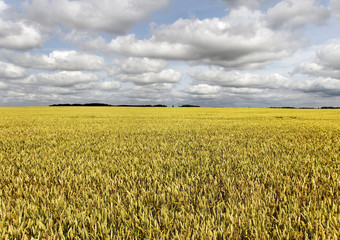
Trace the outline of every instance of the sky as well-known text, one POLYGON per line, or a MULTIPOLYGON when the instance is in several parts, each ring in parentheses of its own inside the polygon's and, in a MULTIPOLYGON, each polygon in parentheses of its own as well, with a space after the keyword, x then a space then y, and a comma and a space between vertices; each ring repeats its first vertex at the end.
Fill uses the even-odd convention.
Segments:
POLYGON ((0 0, 0 106, 44 106, 63 103, 105 103, 114 105, 127 104, 164 104, 170 106, 189 104, 211 107, 307 107, 340 106, 340 0, 129 0, 0 0))

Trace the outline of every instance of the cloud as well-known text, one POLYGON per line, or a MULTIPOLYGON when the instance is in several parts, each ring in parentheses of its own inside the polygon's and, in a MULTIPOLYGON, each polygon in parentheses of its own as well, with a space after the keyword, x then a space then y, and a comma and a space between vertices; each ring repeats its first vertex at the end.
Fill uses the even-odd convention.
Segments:
POLYGON ((121 88, 121 84, 118 82, 109 81, 106 81, 102 82, 98 82, 96 85, 96 89, 107 91, 116 90, 121 88))
POLYGON ((209 99, 216 99, 221 98, 223 88, 219 86, 214 86, 207 84, 198 84, 196 85, 192 85, 183 90, 183 92, 189 96, 193 96, 194 98, 209 99))
POLYGON ((269 1, 267 0, 221 0, 224 2, 228 5, 228 7, 232 8, 236 8, 241 6, 245 6, 249 8, 255 8, 259 7, 261 2, 269 1))
POLYGON ((39 30, 36 24, 31 23, 28 21, 16 21, 10 18, 15 14, 13 11, 3 0, 0 0, 0 48, 16 50, 27 50, 41 47, 45 39, 45 38, 39 30))
POLYGON ((331 78, 338 79, 340 82, 340 61, 339 63, 340 55, 340 44, 326 44, 317 50, 315 58, 311 61, 302 63, 295 69, 294 73, 300 73, 314 76, 318 77, 331 78))
POLYGON ((60 71, 62 72, 52 73, 42 73, 30 75, 30 76, 26 78, 19 81, 17 82, 19 83, 28 85, 49 86, 63 87, 67 88, 69 87, 73 87, 76 85, 86 84, 99 81, 98 80, 98 76, 94 74, 89 73, 85 73, 78 71, 74 71, 70 72, 66 71, 60 71))
POLYGON ((47 55, 32 55, 28 53, 16 53, 8 52, 3 54, 6 59, 15 64, 23 67, 36 69, 49 70, 81 71, 79 70, 96 71, 103 70, 106 68, 106 64, 105 60, 101 57, 95 55, 84 53, 80 53, 73 50, 71 51, 54 51, 47 55))
POLYGON ((312 81, 308 81, 306 82, 304 87, 300 89, 301 91, 309 93, 319 93, 324 95, 325 96, 340 96, 340 82, 338 79, 326 78, 319 78, 319 79, 312 81))
POLYGON ((296 80, 284 77, 278 73, 266 75, 245 73, 231 72, 221 69, 217 70, 198 71, 188 75, 196 82, 185 92, 198 95, 210 94, 212 87, 218 87, 214 89, 221 92, 226 90, 222 90, 219 88, 228 89, 227 92, 236 94, 245 93, 258 93, 269 90, 274 91, 286 91, 291 93, 294 92, 317 93, 330 96, 340 96, 340 80, 329 78, 321 78, 305 80, 296 80), (206 92, 202 88, 207 88, 206 92))
POLYGON ((94 50, 93 47, 106 53, 117 54, 121 54, 127 56, 156 58, 172 60, 183 60, 191 62, 193 64, 203 64, 216 65, 228 68, 250 69, 262 67, 275 60, 288 56, 297 49, 303 45, 297 33, 295 32, 269 28, 268 24, 265 20, 265 15, 259 11, 253 11, 246 8, 242 7, 237 9, 233 9, 228 16, 221 18, 201 19, 180 19, 169 25, 162 25, 152 29, 153 36, 148 39, 139 40, 132 34, 115 38, 110 43, 105 44, 101 38, 95 39, 96 45, 91 42, 83 46, 94 50))
POLYGON ((59 98, 63 101, 66 101, 61 97, 72 96, 79 96, 84 97, 89 91, 91 89, 89 85, 84 85, 82 86, 76 86, 72 88, 67 88, 54 86, 50 86, 38 87, 38 89, 36 89, 34 94, 35 94, 38 96, 53 96, 52 98, 58 97, 59 98))
POLYGON ((323 24, 328 19, 330 15, 329 10, 325 6, 317 5, 315 4, 315 0, 301 0, 297 1, 289 0, 285 0, 280 2, 272 8, 268 9, 267 14, 267 20, 270 26, 274 28, 278 28, 295 29, 300 28, 307 24, 323 24))
POLYGON ((190 77, 201 83, 206 83, 224 87, 243 88, 273 89, 282 88, 289 88, 297 83, 293 81, 278 74, 263 75, 246 73, 231 72, 222 70, 209 70, 207 71, 202 71, 196 72, 189 74, 190 77))
POLYGON ((8 85, 5 83, 0 81, 0 90, 4 90, 7 89, 8 85))
POLYGON ((154 73, 162 71, 166 66, 167 65, 165 61, 153 59, 145 58, 138 58, 130 57, 128 58, 123 58, 115 59, 113 62, 112 67, 109 71, 110 75, 125 74, 141 74, 147 72, 154 72, 154 73))
POLYGON ((155 94, 161 94, 156 97, 162 99, 162 94, 167 93, 169 93, 172 88, 173 88, 173 84, 169 83, 151 83, 153 84, 145 85, 135 85, 132 89, 134 93, 140 92, 139 93, 141 94, 142 92, 145 97, 144 98, 148 97, 154 99, 156 98, 155 94))
MULTIPOLYGON (((200 85, 193 84, 189 86, 183 91, 174 94, 176 99, 182 104, 186 104, 190 103, 205 106, 238 107, 265 107, 282 106, 309 107, 314 107, 328 105, 330 101, 338 101, 340 94, 339 90, 327 88, 320 90, 320 86, 312 85, 307 89, 298 89, 294 90, 285 88, 269 89, 247 88, 223 87, 217 93, 202 93, 203 91, 198 92, 192 91, 200 85)), ((212 87, 215 85, 206 85, 208 86, 212 87)))
POLYGON ((0 0, 0 11, 1 13, 8 9, 10 7, 2 0, 0 0))
POLYGON ((340 18, 340 1, 338 0, 330 0, 330 8, 332 12, 336 18, 340 18))
POLYGON ((124 101, 120 103, 127 104, 170 104, 174 101, 172 92, 171 91, 173 88, 173 84, 167 83, 153 83, 155 84, 141 85, 135 85, 131 88, 127 89, 126 88, 124 92, 122 92, 121 99, 124 101))
POLYGON ((175 83, 179 82, 182 74, 172 69, 164 69, 167 65, 165 61, 155 59, 145 58, 127 57, 129 58, 121 58, 113 60, 112 66, 108 70, 109 75, 114 77, 118 80, 125 82, 130 82, 136 85, 145 85, 175 83))
POLYGON ((26 70, 22 68, 9 63, 1 62, 0 63, 0 78, 11 79, 13 79, 24 78, 27 74, 26 70))
POLYGON ((153 84, 158 83, 175 83, 179 82, 181 78, 181 73, 177 72, 172 69, 168 69, 157 73, 153 72, 131 75, 128 74, 120 76, 120 80, 127 82, 132 82, 137 85, 153 84))
POLYGON ((50 73, 44 73, 34 74, 23 79, 15 79, 3 84, 0 80, 0 89, 2 98, 0 101, 3 105, 7 102, 14 102, 20 105, 24 103, 26 105, 32 102, 36 104, 43 105, 54 103, 70 103, 98 101, 104 97, 102 96, 109 96, 106 100, 111 99, 112 101, 113 94, 120 91, 116 91, 121 88, 121 84, 119 82, 99 81, 97 76, 93 74, 85 73, 74 71, 70 72, 65 70, 64 72, 50 73), (11 90, 15 88, 15 92, 11 90))
POLYGON ((27 23, 21 22, 5 21, 0 18, 0 47, 5 49, 20 50, 27 50, 35 48, 40 48, 45 40, 45 39, 36 26, 27 23))
POLYGON ((200 95, 213 94, 219 93, 220 92, 222 88, 219 86, 213 86, 206 84, 197 84, 199 85, 195 85, 188 89, 187 92, 200 95))
POLYGON ((149 18, 154 11, 164 8, 168 4, 168 0, 147 0, 143 1, 135 0, 127 0, 123 1, 117 0, 85 0, 81 1, 61 0, 33 0, 29 1, 26 1, 22 6, 25 11, 25 13, 30 19, 43 25, 51 26, 55 24, 61 24, 65 27, 71 29, 119 34, 125 33, 135 25, 139 21, 149 18))

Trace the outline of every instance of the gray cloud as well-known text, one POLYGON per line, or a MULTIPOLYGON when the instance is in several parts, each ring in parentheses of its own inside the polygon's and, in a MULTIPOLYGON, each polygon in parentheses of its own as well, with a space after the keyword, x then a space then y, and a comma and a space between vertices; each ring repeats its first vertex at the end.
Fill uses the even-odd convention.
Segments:
POLYGON ((272 8, 268 9, 267 14, 267 20, 270 26, 274 28, 278 28, 295 29, 300 28, 306 24, 310 24, 312 23, 316 24, 320 24, 324 23, 329 18, 330 14, 329 10, 325 7, 320 5, 316 5, 314 0, 301 0, 297 1, 289 0, 285 0, 280 2, 272 8))
POLYGON ((161 60, 145 58, 138 58, 130 57, 128 58, 121 58, 113 60, 112 66, 108 70, 109 75, 116 78, 118 80, 125 82, 130 82, 136 85, 148 85, 157 84, 176 83, 180 81, 182 74, 172 69, 165 69, 166 65, 166 62, 161 60))
POLYGON ((98 82, 96 85, 96 89, 99 90, 109 91, 116 90, 121 88, 121 84, 119 82, 111 81, 104 81, 102 82, 98 82))
POLYGON ((153 59, 145 58, 136 58, 131 57, 127 58, 123 58, 115 59, 112 64, 112 66, 109 70, 109 74, 113 76, 113 75, 122 74, 141 74, 147 72, 159 72, 163 70, 166 66, 167 64, 165 61, 153 59))
POLYGON ((21 4, 26 16, 32 20, 41 24, 49 26, 57 24, 61 24, 65 27, 71 29, 76 29, 80 30, 104 32, 115 34, 120 34, 125 33, 132 28, 134 24, 151 16, 154 11, 163 8, 168 5, 168 0, 148 0, 144 1, 134 0, 127 0, 123 1, 117 0, 85 0, 81 1, 61 0, 31 0, 21 4))
POLYGON ((212 97, 216 95, 214 94, 221 93, 219 92, 223 89, 219 86, 213 86, 206 84, 197 84, 199 85, 194 85, 187 89, 185 91, 192 94, 201 95, 209 95, 209 97, 212 97))
MULTIPOLYGON (((205 84, 192 84, 185 89, 181 92, 177 93, 175 97, 179 100, 179 104, 195 104, 203 106, 208 106, 233 107, 240 106, 244 107, 255 106, 272 106, 266 103, 269 96, 268 91, 262 90, 256 90, 244 88, 245 89, 228 88, 222 87, 217 90, 216 86, 205 84), (207 92, 204 88, 208 88, 207 92)), ((273 102, 274 98, 271 95, 271 101, 273 102)))
POLYGON ((62 96, 82 96, 82 98, 85 94, 85 93, 89 92, 90 86, 84 87, 86 86, 82 86, 80 89, 79 87, 69 88, 54 86, 46 86, 42 87, 38 87, 34 94, 47 96, 51 95, 56 97, 61 95, 62 96))
POLYGON ((263 75, 257 74, 230 72, 222 70, 210 70, 206 71, 202 71, 191 73, 190 77, 194 79, 196 83, 190 88, 185 91, 189 93, 199 95, 204 95, 205 93, 203 89, 205 86, 207 89, 207 94, 209 95, 213 86, 216 86, 215 90, 221 90, 221 87, 228 90, 229 93, 258 93, 269 90, 280 91, 294 92, 317 93, 330 96, 340 96, 340 81, 332 78, 322 78, 307 80, 295 80, 281 76, 280 74, 263 75), (197 91, 198 88, 201 91, 197 91))
POLYGON ((122 95, 122 99, 123 99, 130 104, 169 104, 173 103, 174 100, 173 95, 171 92, 173 85, 168 83, 153 83, 155 84, 143 85, 135 85, 131 88, 127 89, 126 90, 122 95))
POLYGON ((75 85, 86 84, 98 81, 98 76, 94 74, 89 73, 85 73, 78 71, 74 71, 70 72, 66 71, 60 71, 62 72, 50 73, 42 73, 30 75, 29 77, 16 81, 17 83, 29 85, 47 86, 68 87, 74 87, 75 85))
POLYGON ((0 82, 0 90, 4 90, 7 89, 8 85, 5 83, 1 81, 0 82))
POLYGON ((329 78, 319 78, 319 79, 312 81, 307 81, 304 87, 304 88, 299 89, 304 92, 310 93, 312 92, 319 93, 325 96, 340 96, 340 81, 335 79, 329 78))
POLYGON ((321 91, 319 87, 314 89, 311 87, 308 89, 300 89, 294 90, 285 88, 269 89, 247 88, 223 87, 217 93, 210 93, 208 92, 203 94, 204 90, 203 90, 198 93, 192 90, 200 86, 203 87, 211 86, 207 88, 215 87, 215 85, 202 86, 202 84, 196 84, 194 83, 189 86, 183 91, 176 94, 176 98, 180 100, 181 103, 191 103, 203 106, 240 107, 261 107, 284 106, 307 107, 320 107, 329 104, 330 101, 335 102, 340 99, 339 94, 333 89, 326 88, 321 91))
POLYGON ((26 106, 29 105, 40 105, 45 106, 52 103, 64 103, 71 102, 69 103, 83 102, 85 96, 88 96, 85 98, 90 99, 91 97, 91 89, 87 89, 65 88, 53 86, 36 86, 32 87, 26 86, 25 89, 17 87, 16 91, 7 91, 1 94, 3 98, 0 101, 3 105, 7 105, 7 103, 26 106))
POLYGON ((36 26, 23 22, 14 22, 9 20, 7 21, 0 19, 0 47, 5 49, 20 50, 27 50, 41 47, 45 39, 41 33, 36 26))
POLYGON ((28 68, 47 70, 55 70, 78 71, 82 70, 95 71, 103 70, 106 68, 106 64, 105 60, 101 57, 95 55, 84 53, 80 53, 73 50, 71 51, 54 51, 47 55, 42 54, 38 55, 32 55, 28 53, 20 53, 6 52, 2 54, 4 58, 13 63, 20 66, 28 68))
MULTIPOLYGON (((303 26, 311 23, 320 24, 329 18, 329 10, 325 7, 318 5, 312 0, 293 1, 284 0, 268 10, 267 15, 258 11, 243 7, 232 9, 227 17, 204 19, 180 19, 170 25, 152 26, 152 38, 142 40, 136 39, 135 35, 120 36, 107 43, 100 37, 86 42, 83 46, 86 49, 103 51, 103 53, 120 54, 127 56, 155 58, 187 61, 193 64, 200 64, 215 65, 233 69, 252 69, 261 68, 276 60, 289 56, 295 51, 307 43, 301 38, 300 31, 303 26)), ((227 1, 239 5, 241 1, 227 1)), ((247 5, 257 1, 242 2, 247 5)))
POLYGON ((20 7, 20 14, 14 7, 10 10, 4 1, 0 0, 0 47, 4 49, 0 51, 0 104, 9 103, 16 104, 101 101, 116 104, 196 104, 204 106, 246 106, 301 105, 316 106, 320 103, 340 99, 340 68, 339 63, 340 53, 338 44, 328 44, 319 49, 313 59, 300 65, 294 72, 310 76, 294 75, 290 77, 284 77, 284 72, 291 71, 290 67, 300 61, 292 56, 295 51, 309 44, 302 36, 310 36, 311 24, 322 24, 329 18, 330 12, 336 17, 340 18, 339 0, 330 0, 328 9, 313 0, 295 1, 291 0, 222 0, 229 9, 226 17, 179 19, 171 24, 158 25, 151 23, 151 37, 143 38, 138 24, 138 34, 127 34, 136 23, 151 16, 151 13, 168 5, 168 0, 127 1, 91 0, 78 1, 68 0, 28 0, 20 7), (69 49, 71 44, 83 51, 73 50, 54 50, 42 49, 34 52, 29 50, 42 47, 46 39, 45 33, 53 38, 45 46, 50 48, 69 49), (203 69, 197 65, 210 65, 212 70, 186 73, 190 68, 203 69), (267 66, 259 75, 257 70, 250 73, 242 71, 259 69, 267 66), (170 64, 171 69, 167 64, 167 60, 179 60, 170 64), (275 62, 289 56, 293 57, 281 62, 275 62), (266 10, 259 7, 267 7, 270 3, 272 7, 266 10), (55 36, 60 38, 54 43, 55 36), (268 5, 260 5, 266 1, 268 5), (115 37, 109 41, 110 35, 115 37))
POLYGON ((340 83, 340 44, 328 44, 321 47, 317 50, 315 59, 311 61, 302 63, 299 67, 296 68, 294 72, 299 73, 306 74, 319 77, 330 78, 338 79, 340 83))
POLYGON ((16 50, 27 50, 41 47, 46 38, 43 35, 40 31, 38 25, 28 21, 24 20, 17 21, 11 18, 16 13, 2 0, 0 0, 0 48, 16 50))
POLYGON ((224 2, 228 5, 229 8, 236 8, 241 6, 245 6, 249 8, 255 8, 259 7, 261 2, 270 1, 268 0, 221 0, 224 2))
POLYGON ((128 74, 125 75, 121 75, 119 79, 126 82, 133 82, 134 84, 141 85, 149 84, 162 83, 175 83, 179 82, 181 78, 181 73, 177 72, 172 69, 168 69, 157 73, 153 72, 149 72, 145 73, 132 75, 128 74))
POLYGON ((263 89, 270 88, 268 89, 286 88, 290 88, 293 86, 298 84, 298 82, 293 81, 278 74, 264 75, 245 73, 232 72, 221 70, 210 70, 208 71, 203 71, 191 73, 190 77, 201 83, 207 83, 225 87, 244 88, 254 88, 263 89))
POLYGON ((10 79, 14 79, 21 78, 25 77, 27 74, 26 70, 22 68, 9 63, 1 62, 0 63, 0 78, 10 79))
POLYGON ((0 103, 4 105, 7 103, 15 103, 18 105, 25 105, 30 104, 37 105, 45 105, 53 103, 70 103, 96 101, 103 99, 111 101, 115 93, 119 92, 121 85, 119 82, 111 81, 99 81, 97 76, 93 74, 85 74, 81 72, 70 72, 59 72, 51 74, 46 73, 35 74, 23 79, 18 79, 10 81, 7 83, 2 83, 0 80, 0 86, 1 96, 0 103), (15 88, 15 91, 10 90, 15 88), (107 99, 102 97, 107 96, 107 99))
POLYGON ((340 18, 340 1, 338 0, 330 0, 330 8, 332 12, 336 18, 340 18))
POLYGON ((153 29, 153 34, 150 39, 142 40, 137 40, 133 34, 130 35, 117 37, 107 44, 100 37, 83 45, 92 50, 96 49, 106 53, 121 54, 128 56, 156 58, 175 60, 184 60, 196 64, 202 63, 205 64, 222 66, 228 68, 238 68, 242 69, 262 67, 275 60, 288 56, 303 44, 296 32, 287 31, 269 28, 264 14, 258 11, 252 11, 246 8, 240 8, 231 10, 229 15, 223 18, 214 18, 201 20, 197 19, 180 19, 170 25, 163 25, 153 29))

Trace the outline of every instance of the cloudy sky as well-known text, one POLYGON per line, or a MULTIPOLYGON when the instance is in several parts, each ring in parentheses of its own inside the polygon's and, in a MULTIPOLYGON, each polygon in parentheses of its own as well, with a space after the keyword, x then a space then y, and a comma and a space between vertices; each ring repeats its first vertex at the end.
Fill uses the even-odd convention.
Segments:
POLYGON ((111 104, 160 104, 173 105, 192 104, 215 107, 259 107, 282 106, 309 107, 340 106, 340 0, 127 0, 0 0, 0 106, 35 106, 57 103, 78 103, 101 102, 111 104))

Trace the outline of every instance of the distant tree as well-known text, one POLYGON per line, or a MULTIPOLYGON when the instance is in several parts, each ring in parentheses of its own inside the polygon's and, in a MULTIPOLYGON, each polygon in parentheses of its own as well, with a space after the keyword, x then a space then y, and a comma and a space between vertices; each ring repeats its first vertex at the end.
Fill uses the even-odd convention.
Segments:
POLYGON ((340 107, 324 106, 322 107, 320 108, 322 109, 340 109, 340 107))
POLYGON ((179 106, 180 107, 201 107, 197 105, 192 105, 187 104, 179 106))

